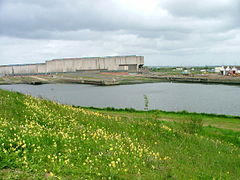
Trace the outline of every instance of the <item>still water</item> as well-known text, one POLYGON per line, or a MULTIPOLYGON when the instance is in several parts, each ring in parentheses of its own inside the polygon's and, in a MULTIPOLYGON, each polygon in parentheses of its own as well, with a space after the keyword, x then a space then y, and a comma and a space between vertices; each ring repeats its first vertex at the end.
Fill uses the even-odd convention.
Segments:
POLYGON ((41 97, 57 101, 61 103, 82 106, 106 107, 127 108, 144 109, 144 95, 148 96, 149 105, 149 109, 158 109, 168 111, 179 111, 186 110, 192 112, 198 112, 211 113, 235 115, 240 115, 240 86, 216 85, 195 84, 175 83, 153 83, 149 84, 124 85, 118 86, 99 86, 75 84, 48 84, 36 86, 30 85, 1 85, 0 88, 30 94, 37 97, 41 97))

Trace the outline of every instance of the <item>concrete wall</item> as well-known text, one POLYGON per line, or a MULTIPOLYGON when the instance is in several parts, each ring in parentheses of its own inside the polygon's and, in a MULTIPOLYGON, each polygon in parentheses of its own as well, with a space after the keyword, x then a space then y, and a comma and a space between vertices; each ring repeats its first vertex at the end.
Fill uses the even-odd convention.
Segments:
POLYGON ((38 73, 37 66, 36 64, 33 64, 29 65, 23 65, 13 66, 13 73, 16 74, 25 74, 34 73, 38 73))
POLYGON ((0 74, 31 74, 44 73, 67 72, 72 72, 88 70, 101 70, 116 71, 120 70, 129 71, 138 71, 139 65, 143 65, 144 63, 144 57, 142 56, 114 56, 112 57, 103 57, 81 58, 76 58, 60 59, 56 59, 48 61, 45 63, 38 64, 12 65, 0 66, 0 74))
POLYGON ((24 64, 20 65, 10 65, 0 66, 0 74, 6 75, 21 74, 28 74, 45 73, 46 71, 46 64, 24 64))
POLYGON ((37 72, 40 73, 46 73, 47 72, 47 68, 45 67, 47 67, 45 63, 41 64, 38 64, 37 67, 37 72))
POLYGON ((12 74, 13 70, 12 71, 13 67, 11 66, 0 66, 0 74, 12 74))

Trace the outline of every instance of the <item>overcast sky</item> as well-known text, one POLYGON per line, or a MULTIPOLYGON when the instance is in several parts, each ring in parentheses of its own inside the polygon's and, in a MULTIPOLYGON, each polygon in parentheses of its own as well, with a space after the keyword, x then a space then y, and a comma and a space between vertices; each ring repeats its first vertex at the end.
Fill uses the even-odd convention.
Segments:
POLYGON ((75 57, 98 56, 127 55, 141 55, 145 56, 145 65, 205 65, 240 64, 240 0, 130 0, 0 0, 0 64, 10 64, 43 62, 54 58, 75 57))

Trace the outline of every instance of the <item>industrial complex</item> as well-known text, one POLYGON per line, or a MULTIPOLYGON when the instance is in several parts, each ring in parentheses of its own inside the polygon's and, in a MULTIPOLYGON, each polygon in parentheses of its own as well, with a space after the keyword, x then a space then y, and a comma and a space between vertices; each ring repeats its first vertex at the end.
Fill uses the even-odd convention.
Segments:
POLYGON ((40 74, 61 73, 70 72, 93 71, 119 71, 134 72, 138 72, 143 67, 144 63, 144 56, 138 56, 134 55, 132 56, 118 56, 96 57, 75 58, 55 59, 51 60, 44 62, 46 63, 29 64, 7 65, 0 65, 0 75, 15 75, 36 74, 40 74))

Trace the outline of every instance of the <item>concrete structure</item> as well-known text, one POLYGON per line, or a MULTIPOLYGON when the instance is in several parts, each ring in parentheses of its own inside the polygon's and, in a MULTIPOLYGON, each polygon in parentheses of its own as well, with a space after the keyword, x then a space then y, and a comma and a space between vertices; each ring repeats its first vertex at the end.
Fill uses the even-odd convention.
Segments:
POLYGON ((0 74, 6 75, 37 74, 57 73, 66 72, 91 71, 118 71, 135 72, 139 72, 142 67, 143 67, 144 63, 144 56, 133 56, 115 56, 99 57, 77 58, 55 59, 48 61, 44 62, 46 63, 32 64, 8 65, 0 65, 0 74))

